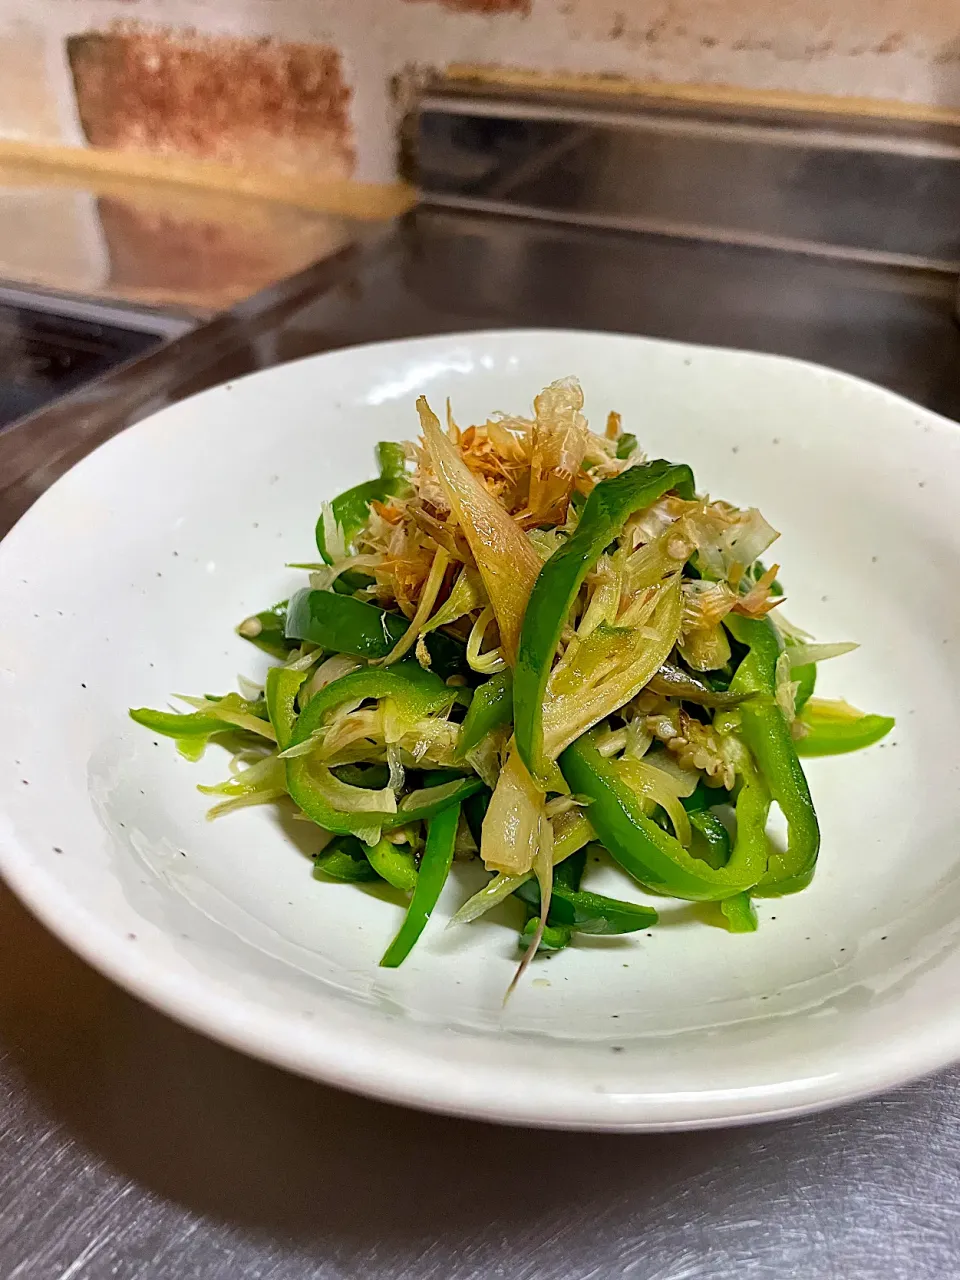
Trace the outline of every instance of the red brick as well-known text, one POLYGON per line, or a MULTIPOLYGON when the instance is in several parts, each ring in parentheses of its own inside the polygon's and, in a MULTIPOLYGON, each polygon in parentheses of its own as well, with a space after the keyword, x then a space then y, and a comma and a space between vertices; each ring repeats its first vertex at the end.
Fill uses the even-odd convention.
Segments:
POLYGON ((331 46, 196 36, 188 32, 139 29, 80 35, 67 41, 81 121, 88 140, 94 146, 211 161, 241 167, 309 174, 319 181, 350 176, 355 165, 350 110, 351 91, 344 81, 341 54, 331 46))

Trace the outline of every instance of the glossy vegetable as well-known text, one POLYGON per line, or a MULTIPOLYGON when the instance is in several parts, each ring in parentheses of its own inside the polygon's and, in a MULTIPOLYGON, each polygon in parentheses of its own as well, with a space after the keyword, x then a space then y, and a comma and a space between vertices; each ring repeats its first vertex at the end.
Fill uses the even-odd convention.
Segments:
MULTIPOLYGON (((539 951, 546 953, 553 953, 563 949, 571 942, 573 931, 571 927, 562 925, 555 925, 548 923, 541 932, 539 939, 539 951)), ((524 951, 534 942, 539 929, 539 916, 533 915, 526 922, 518 940, 520 949, 524 951)))
POLYGON ((772 851, 762 883, 766 893, 788 893, 797 891, 809 883, 815 868, 820 842, 819 826, 806 779, 800 764, 790 727, 776 701, 776 669, 782 648, 777 634, 769 619, 750 619, 731 614, 725 622, 734 638, 749 649, 729 686, 732 692, 757 694, 740 708, 742 735, 756 762, 767 789, 780 808, 788 825, 788 847, 784 852, 772 851))
POLYGON ((544 749, 543 710, 549 675, 564 627, 584 579, 609 544, 617 537, 629 517, 672 489, 687 498, 693 497, 694 481, 690 468, 659 460, 632 468, 611 479, 602 481, 591 492, 574 533, 550 558, 537 578, 526 607, 517 660, 514 691, 515 731, 519 753, 534 777, 545 783, 552 774, 544 749))
POLYGON ((481 854, 486 868, 510 874, 523 874, 533 869, 542 834, 544 815, 544 797, 515 748, 510 750, 492 795, 483 823, 481 845, 481 854))
POLYGON ((287 758, 287 784, 290 794, 306 815, 326 830, 363 835, 389 829, 433 815, 450 805, 457 804, 483 786, 479 778, 468 777, 406 794, 398 804, 388 788, 367 793, 340 780, 328 765, 311 757, 310 745, 323 730, 325 718, 341 704, 359 704, 366 700, 389 703, 389 712, 397 725, 411 724, 451 707, 457 692, 411 660, 392 667, 363 669, 341 678, 317 693, 297 719, 287 752, 303 746, 309 749, 287 758), (370 808, 364 807, 368 795, 370 808))
POLYGON ((707 707, 723 708, 737 705, 750 695, 739 694, 713 689, 703 681, 670 662, 664 662, 648 682, 646 687, 652 692, 694 703, 707 707))
MULTIPOLYGON (((345 653, 369 660, 386 658, 399 640, 403 638, 410 624, 403 615, 384 610, 373 604, 329 591, 305 589, 294 594, 289 603, 286 618, 286 631, 290 638, 315 644, 326 652, 345 653)), ((431 670, 443 677, 469 671, 464 643, 441 632, 433 632, 423 639, 431 660, 431 670)))
POLYGON ((272 739, 275 732, 265 715, 266 707, 262 700, 249 701, 232 692, 223 698, 191 699, 186 700, 203 709, 186 713, 166 712, 145 708, 133 708, 128 712, 132 720, 155 733, 175 739, 180 754, 193 761, 201 757, 207 744, 216 736, 244 731, 272 739))
POLYGON ((264 692, 268 715, 276 734, 278 748, 282 751, 291 745, 298 712, 296 703, 297 695, 306 678, 306 672, 284 667, 271 668, 267 675, 264 692))
MULTIPOLYGON (((566 927, 573 931, 596 935, 613 935, 634 932, 657 924, 659 914, 653 909, 580 889, 579 884, 573 885, 564 882, 565 878, 560 874, 563 868, 574 862, 575 857, 560 865, 555 873, 552 898, 548 921, 549 925, 566 927)), ((540 904, 539 888, 534 878, 516 890, 516 895, 538 913, 540 904)))
POLYGON ((429 818, 427 826, 427 837, 416 885, 402 926, 380 962, 382 967, 398 967, 418 940, 430 917, 446 881, 453 859, 457 829, 460 815, 460 804, 456 803, 429 818))
POLYGON ((249 617, 239 624, 236 631, 240 636, 270 655, 283 661, 287 658, 291 649, 295 647, 295 642, 287 638, 285 628, 287 601, 284 600, 274 606, 249 617))
POLYGON ((798 716, 813 694, 815 688, 817 675, 817 668, 815 663, 808 663, 792 669, 791 675, 797 686, 795 695, 794 708, 798 716))
MULTIPOLYGON (((404 468, 405 455, 402 446, 389 442, 382 442, 375 448, 380 475, 377 479, 366 481, 343 492, 330 502, 330 514, 347 550, 351 547, 357 535, 367 523, 371 501, 385 502, 391 497, 404 492, 409 487, 404 468)), ((334 557, 328 547, 329 518, 325 511, 317 521, 315 532, 318 551, 327 563, 333 563, 334 557)))
MULTIPOLYGON (((533 870, 521 874, 497 873, 460 908, 452 919, 451 924, 466 924, 478 918, 505 900, 521 886, 533 877, 533 870)), ((574 855, 596 837, 595 832, 587 819, 578 813, 572 812, 559 819, 553 820, 554 835, 553 846, 553 858, 556 875, 565 860, 574 855)), ((477 797, 466 802, 465 810, 469 815, 469 809, 477 797)), ((488 798, 481 793, 483 801, 488 798)))
MULTIPOLYGON (((586 850, 582 849, 554 867, 549 918, 541 933, 539 944, 541 950, 555 953, 570 943, 573 935, 573 928, 568 924, 558 922, 553 909, 555 904, 554 893, 558 887, 572 892, 579 889, 586 862, 586 850)), ((540 923, 540 889, 535 880, 526 881, 514 895, 525 904, 527 918, 518 940, 521 951, 526 951, 535 942, 540 923), (523 889, 530 889, 526 894, 523 889)))
POLYGON ((589 820, 607 851, 637 882, 668 895, 691 900, 719 900, 756 885, 766 868, 766 848, 745 836, 754 829, 753 821, 745 822, 742 832, 739 827, 740 811, 738 802, 738 838, 728 864, 715 869, 689 854, 675 837, 662 830, 644 811, 643 802, 621 777, 616 761, 604 759, 596 749, 596 729, 579 739, 561 755, 559 765, 572 791, 590 798, 589 820))
POLYGON ((476 688, 462 726, 459 747, 462 756, 475 749, 488 734, 509 724, 513 716, 512 677, 508 670, 495 675, 476 688))
POLYGON ((749 893, 745 892, 724 900, 720 904, 720 909, 730 932, 735 933, 745 933, 757 931, 758 923, 756 911, 752 903, 749 893))
POLYGON ((128 712, 132 720, 154 732, 179 740, 194 737, 207 738, 216 733, 228 732, 231 727, 222 720, 200 712, 188 713, 165 712, 144 708, 133 708, 128 712))
POLYGON ((804 756, 819 756, 841 754, 862 749, 877 743, 893 729, 896 721, 891 717, 863 713, 846 702, 812 698, 807 701, 799 718, 802 735, 796 739, 797 754, 804 756))
POLYGON ((365 854, 370 864, 380 877, 399 890, 409 892, 415 889, 418 879, 418 872, 412 852, 407 845, 396 844, 383 837, 377 844, 365 846, 365 854))
POLYGON ((689 817, 690 824, 702 837, 706 851, 706 859, 712 867, 726 866, 731 850, 731 842, 729 832, 720 819, 711 811, 711 807, 724 802, 727 798, 727 792, 708 789, 701 780, 691 796, 684 798, 681 802, 689 817))
POLYGON ((364 846, 353 836, 344 835, 334 838, 323 851, 314 858, 314 876, 318 879, 331 879, 350 883, 376 881, 379 877, 366 856, 364 846))

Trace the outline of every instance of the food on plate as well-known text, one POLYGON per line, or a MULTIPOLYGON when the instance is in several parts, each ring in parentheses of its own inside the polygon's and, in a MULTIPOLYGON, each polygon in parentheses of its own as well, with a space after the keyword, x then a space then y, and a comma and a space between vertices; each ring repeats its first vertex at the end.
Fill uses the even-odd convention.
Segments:
POLYGON ((314 532, 320 559, 307 565, 309 587, 240 623, 239 634, 277 659, 262 687, 186 700, 188 713, 134 709, 130 715, 196 760, 214 738, 234 747, 230 778, 201 790, 217 798, 211 817, 250 804, 283 800, 325 833, 314 871, 319 879, 386 883, 408 898, 405 919, 380 963, 399 966, 420 937, 456 859, 480 859, 491 877, 454 915, 453 923, 470 922, 510 897, 521 902, 521 971, 537 951, 564 949, 580 934, 621 934, 650 929, 658 919, 652 903, 596 893, 584 885, 589 852, 613 861, 633 884, 656 895, 712 903, 730 932, 755 930, 754 898, 801 891, 814 876, 821 834, 800 757, 850 751, 877 742, 894 720, 813 696, 818 663, 857 646, 818 643, 783 617, 779 565, 761 562, 778 535, 759 512, 698 494, 690 466, 646 457, 612 412, 602 433, 589 429, 577 380, 566 377, 539 393, 530 418, 499 414, 462 430, 447 407, 445 427, 422 396, 417 402, 421 433, 417 442, 377 446, 378 474, 324 504, 314 532), (768 833, 774 803, 786 821, 782 844, 768 833))

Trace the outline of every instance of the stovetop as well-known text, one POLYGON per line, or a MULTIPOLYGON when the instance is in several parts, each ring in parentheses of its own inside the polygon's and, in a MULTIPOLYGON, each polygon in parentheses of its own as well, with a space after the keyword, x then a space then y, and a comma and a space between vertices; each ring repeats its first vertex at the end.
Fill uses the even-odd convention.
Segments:
POLYGON ((26 307, 0 303, 0 429, 107 372, 114 367, 143 354, 161 344, 161 335, 26 307))

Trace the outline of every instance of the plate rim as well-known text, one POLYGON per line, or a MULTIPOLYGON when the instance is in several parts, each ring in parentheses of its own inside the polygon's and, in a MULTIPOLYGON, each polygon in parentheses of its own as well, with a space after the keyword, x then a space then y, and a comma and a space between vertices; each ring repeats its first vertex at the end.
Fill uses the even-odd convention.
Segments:
MULTIPOLYGON (((361 1022, 326 1039, 315 1037, 300 1043, 290 1015, 278 1015, 261 1003, 250 1004, 238 989, 223 993, 203 978, 189 991, 182 976, 173 976, 139 947, 123 939, 92 910, 80 904, 54 873, 33 860, 29 848, 11 833, 0 812, 0 873, 5 883, 52 934, 108 979, 154 1008, 194 1030, 260 1060, 361 1095, 437 1113, 503 1123, 572 1130, 623 1132, 664 1132, 741 1125, 802 1115, 852 1102, 930 1075, 960 1060, 960 1015, 925 1024, 922 1034, 912 1034, 908 1048, 894 1040, 881 1059, 848 1050, 838 1071, 811 1089, 801 1081, 786 1081, 777 1091, 781 1100, 748 1104, 724 1091, 697 1090, 698 1108, 675 1120, 656 1115, 670 1095, 660 1092, 661 1106, 652 1105, 647 1096, 600 1093, 583 1084, 578 1115, 560 1115, 544 1079, 536 1089, 496 1089, 495 1064, 446 1066, 447 1088, 425 1090, 415 1069, 418 1053, 402 1048, 403 1068, 392 1050, 389 1069, 379 1068, 375 1024, 365 1031, 361 1022)), ((123 438, 190 402, 299 365, 314 364, 348 353, 405 349, 487 339, 541 341, 560 337, 606 339, 802 368, 900 405, 922 421, 957 433, 960 424, 903 396, 860 377, 795 357, 603 330, 528 328, 477 329, 365 343, 314 353, 213 385, 132 423, 81 458, 36 499, 0 541, 0 565, 15 556, 34 519, 42 521, 60 486, 123 438)))

